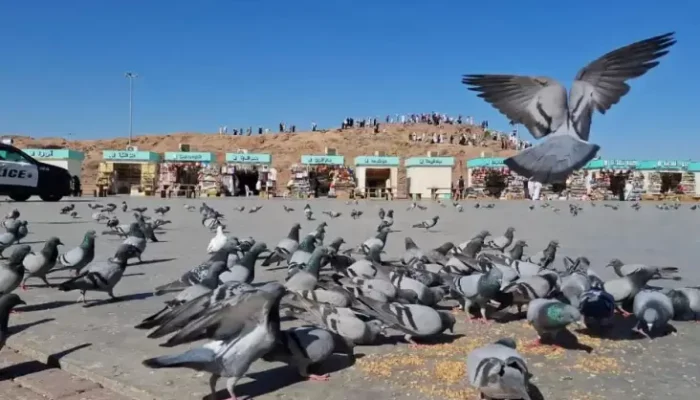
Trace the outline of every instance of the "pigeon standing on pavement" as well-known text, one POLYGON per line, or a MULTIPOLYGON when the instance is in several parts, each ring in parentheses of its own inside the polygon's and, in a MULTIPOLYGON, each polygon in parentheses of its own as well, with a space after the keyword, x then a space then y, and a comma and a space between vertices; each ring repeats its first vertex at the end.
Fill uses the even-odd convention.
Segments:
POLYGON ((24 258, 23 263, 26 271, 24 279, 22 282, 22 289, 26 291, 26 283, 29 278, 34 277, 42 279, 47 288, 51 286, 45 277, 55 265, 59 255, 58 246, 63 244, 58 237, 52 237, 46 241, 42 249, 38 254, 30 253, 24 258))
POLYGON ((13 291, 20 285, 24 276, 25 270, 23 263, 24 258, 31 252, 31 247, 28 245, 19 245, 13 249, 13 251, 6 263, 0 266, 0 295, 11 293, 13 291))
POLYGON ((432 218, 433 219, 423 221, 419 223, 412 225, 413 228, 422 228, 428 230, 435 226, 439 220, 439 216, 436 216, 432 218))
POLYGON ((170 207, 168 206, 160 206, 162 207, 157 207, 154 211, 154 213, 163 216, 168 212, 170 211, 170 207))
POLYGON ((663 333, 669 330, 676 331, 668 322, 674 317, 674 309, 672 301, 667 295, 659 291, 651 290, 642 290, 634 297, 633 306, 634 314, 638 322, 636 329, 648 337, 651 338, 658 334, 663 333))
POLYGON ((503 236, 498 237, 494 238, 485 244, 492 249, 497 250, 502 252, 509 246, 510 246, 514 238, 514 233, 515 229, 512 227, 508 227, 503 236))
POLYGON ((93 229, 85 233, 83 240, 79 246, 68 251, 59 257, 59 263, 65 267, 73 270, 76 275, 84 267, 94 260, 95 252, 95 241, 96 233, 93 229))
POLYGON ((114 296, 113 290, 116 285, 121 279, 126 268, 127 260, 133 256, 131 252, 135 251, 133 247, 124 247, 120 246, 114 256, 106 261, 92 264, 80 271, 79 275, 60 284, 57 288, 61 291, 67 291, 78 290, 82 293, 76 302, 86 302, 86 297, 85 295, 87 291, 97 291, 106 292, 112 301, 119 299, 114 296))
POLYGON ((526 362, 516 349, 516 342, 512 339, 500 339, 494 343, 474 349, 467 355, 467 371, 469 383, 482 394, 482 398, 499 399, 517 399, 530 400, 528 389, 530 375, 526 362))
POLYGON ((13 293, 8 294, 4 294, 0 296, 0 351, 4 346, 7 339, 10 335, 8 327, 9 323, 9 315, 13 310, 14 306, 27 304, 21 300, 19 296, 13 293))
POLYGON ((559 332, 565 330, 568 325, 572 323, 578 323, 582 316, 577 308, 553 299, 535 299, 529 303, 527 313, 527 319, 536 331, 538 335, 534 345, 544 344, 545 340, 553 339, 559 332))
POLYGON ((507 167, 519 175, 544 183, 558 182, 566 179, 572 172, 581 168, 596 156, 601 146, 588 142, 593 114, 596 109, 603 114, 631 90, 626 81, 641 76, 659 64, 659 59, 669 52, 669 48, 675 44, 674 33, 668 33, 631 44, 608 53, 589 64, 579 71, 569 92, 568 101, 566 88, 552 78, 511 75, 465 75, 462 82, 515 123, 523 124, 535 139, 546 138, 541 143, 520 152, 504 161, 507 167))
POLYGON ((74 210, 75 209, 75 205, 74 203, 67 206, 62 207, 60 211, 60 214, 67 214, 74 210))
POLYGON ((304 208, 304 213, 307 220, 312 220, 313 216, 313 212, 309 204, 306 204, 304 208))
POLYGON ((285 205, 283 205, 283 208, 285 212, 290 213, 288 212, 293 212, 294 210, 294 209, 285 205))
POLYGON ((287 237, 281 240, 277 245, 261 264, 263 266, 268 266, 274 263, 278 265, 283 261, 287 261, 299 246, 299 234, 301 227, 299 223, 293 225, 287 237))
POLYGON ((189 324, 165 343, 168 347, 206 338, 213 340, 179 355, 168 355, 144 360, 143 364, 150 368, 172 368, 185 367, 199 371, 211 373, 209 381, 212 399, 216 399, 216 383, 220 377, 227 377, 226 388, 232 400, 238 399, 234 392, 236 383, 243 377, 253 362, 269 353, 279 341, 280 334, 279 302, 286 292, 285 287, 276 282, 265 285, 258 291, 241 295, 237 302, 206 314, 189 324))
POLYGON ((544 268, 547 268, 552 265, 556 257, 556 251, 559 246, 558 241, 552 240, 544 250, 537 253, 529 257, 528 261, 536 264, 544 268))
POLYGON ((681 288, 671 289, 666 291, 666 295, 671 299, 674 311, 674 319, 683 321, 696 320, 694 321, 700 320, 700 287, 685 287, 681 288))
POLYGON ((120 246, 118 252, 123 255, 127 255, 128 259, 133 258, 137 258, 141 263, 142 261, 141 257, 146 248, 147 242, 145 235, 138 223, 134 222, 130 226, 127 236, 120 246), (132 250, 123 250, 128 248, 132 250))

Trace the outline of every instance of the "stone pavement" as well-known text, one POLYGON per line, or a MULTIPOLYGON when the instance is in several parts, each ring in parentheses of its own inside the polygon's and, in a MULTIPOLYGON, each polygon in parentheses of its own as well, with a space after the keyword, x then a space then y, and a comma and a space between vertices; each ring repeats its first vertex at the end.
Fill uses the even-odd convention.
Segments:
POLYGON ((48 364, 35 360, 5 346, 0 353, 0 400, 128 400, 119 394, 104 388, 98 384, 71 374, 58 368, 50 360, 48 364))

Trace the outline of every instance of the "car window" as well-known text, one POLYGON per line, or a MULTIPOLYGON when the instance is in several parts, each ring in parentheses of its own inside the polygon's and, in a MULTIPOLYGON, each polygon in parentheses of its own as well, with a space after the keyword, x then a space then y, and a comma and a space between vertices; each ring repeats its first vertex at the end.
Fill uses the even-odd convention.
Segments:
POLYGON ((20 153, 16 151, 8 150, 2 152, 3 159, 6 161, 17 162, 30 163, 30 160, 21 153, 20 153))

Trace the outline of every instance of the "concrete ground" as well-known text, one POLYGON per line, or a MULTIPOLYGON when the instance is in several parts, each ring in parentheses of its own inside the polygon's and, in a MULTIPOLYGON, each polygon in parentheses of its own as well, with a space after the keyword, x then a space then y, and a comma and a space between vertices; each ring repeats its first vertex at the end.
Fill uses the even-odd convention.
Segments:
MULTIPOLYGON (((429 202, 427 211, 406 211, 409 202, 362 202, 358 205, 345 205, 343 201, 310 200, 319 220, 305 221, 301 212, 306 200, 206 199, 207 203, 226 215, 229 235, 252 236, 273 248, 295 221, 303 224, 302 234, 311 230, 322 220, 329 221, 327 241, 341 235, 352 246, 373 234, 378 223, 378 208, 395 209, 395 228, 399 231, 390 235, 386 250, 390 259, 401 254, 404 236, 410 235, 420 247, 433 248, 447 241, 462 242, 484 228, 497 235, 510 226, 516 227, 516 237, 527 240, 530 252, 540 251, 552 238, 561 242, 556 264, 561 269, 563 256, 587 255, 601 276, 612 276, 603 266, 614 257, 630 263, 679 266, 685 281, 671 284, 700 285, 700 274, 694 258, 698 244, 700 211, 691 211, 688 204, 675 211, 661 211, 646 203, 639 212, 624 204, 616 211, 599 204, 594 208, 587 204, 577 218, 569 215, 566 203, 552 202, 561 212, 540 208, 530 211, 527 202, 494 202, 495 209, 473 208, 474 202, 464 202, 464 213, 429 202), (436 215, 442 219, 432 232, 410 228, 411 224, 436 215), (249 208, 259 203, 265 207, 256 214, 238 213, 232 209, 240 204, 249 208), (324 210, 342 211, 344 215, 332 221, 320 212, 324 210), (348 218, 352 207, 365 212, 358 221, 348 218), (285 213, 282 203, 295 208, 295 212, 285 213)), ((151 371, 140 364, 143 359, 182 350, 161 348, 143 332, 132 328, 142 319, 161 308, 168 296, 152 297, 152 288, 176 278, 206 258, 205 250, 212 234, 200 224, 200 213, 185 211, 183 204, 201 205, 202 200, 110 198, 99 201, 120 203, 124 199, 132 206, 147 206, 151 210, 161 204, 173 207, 167 217, 174 222, 166 227, 159 243, 149 243, 143 259, 148 262, 130 267, 115 291, 124 301, 102 304, 107 295, 90 293, 88 299, 99 301, 88 308, 74 303, 79 294, 40 287, 40 280, 28 282, 36 286, 18 294, 29 304, 11 316, 10 326, 19 326, 7 346, 40 360, 53 359, 64 371, 95 382, 126 397, 137 399, 203 399, 208 392, 207 376, 184 369, 151 371)), ((464 382, 464 362, 470 349, 505 336, 516 336, 521 343, 535 338, 534 332, 521 321, 483 325, 467 322, 458 314, 457 335, 438 344, 412 349, 402 344, 359 348, 363 356, 351 367, 340 356, 323 367, 332 374, 329 382, 300 382, 291 368, 259 361, 237 387, 238 395, 266 399, 279 398, 321 400, 331 395, 339 399, 467 399, 475 395, 464 382)), ((534 376, 534 398, 581 400, 607 399, 623 395, 639 399, 696 399, 700 358, 700 324, 674 322, 679 334, 650 341, 623 334, 614 340, 598 340, 578 333, 581 342, 594 348, 591 352, 545 348, 522 349, 534 376)), ((54 235, 60 237, 68 249, 78 244, 87 229, 105 230, 91 219, 88 198, 74 202, 81 219, 58 214, 65 203, 1 203, 2 215, 16 207, 29 222, 30 234, 25 240, 38 250, 44 240, 54 235)), ((97 238, 97 260, 111 257, 120 240, 106 235, 97 238)), ((272 271, 258 268, 256 281, 283 279, 284 270, 272 271)), ((56 284, 69 275, 56 271, 49 279, 56 284)), ((131 215, 116 211, 123 223, 131 221, 131 215)), ((219 398, 226 398, 221 381, 219 398)))

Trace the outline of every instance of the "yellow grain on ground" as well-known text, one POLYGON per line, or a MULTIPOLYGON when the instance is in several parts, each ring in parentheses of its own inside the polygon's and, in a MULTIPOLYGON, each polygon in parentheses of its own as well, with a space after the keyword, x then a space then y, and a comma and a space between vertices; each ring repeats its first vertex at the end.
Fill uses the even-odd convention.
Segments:
POLYGON ((457 383, 461 381, 465 378, 466 369, 465 362, 461 361, 440 361, 435 364, 434 373, 435 377, 444 382, 452 384, 457 383))
POLYGON ((582 357, 571 367, 574 369, 593 374, 599 374, 603 373, 612 374, 619 374, 622 370, 621 366, 616 358, 604 356, 591 356, 589 357, 582 357))
POLYGON ((365 372, 372 376, 379 376, 386 377, 391 376, 394 370, 412 366, 419 366, 423 365, 425 361, 421 358, 412 354, 391 354, 393 355, 375 356, 369 356, 362 359, 358 360, 358 366, 365 372))

